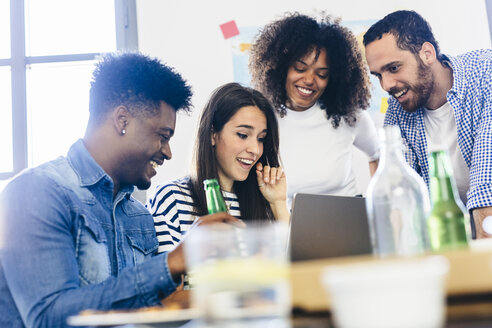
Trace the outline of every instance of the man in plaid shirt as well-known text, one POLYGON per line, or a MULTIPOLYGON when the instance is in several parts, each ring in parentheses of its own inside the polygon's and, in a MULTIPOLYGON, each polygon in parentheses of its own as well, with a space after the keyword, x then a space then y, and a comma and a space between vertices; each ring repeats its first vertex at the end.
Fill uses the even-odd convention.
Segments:
POLYGON ((429 171, 428 152, 437 149, 445 149, 449 154, 460 197, 472 215, 472 226, 477 238, 492 237, 487 231, 488 221, 492 221, 492 50, 477 50, 455 57, 442 54, 429 25, 420 15, 413 11, 395 11, 373 25, 364 36, 365 54, 371 73, 378 78, 383 89, 390 94, 384 125, 398 125, 404 142, 408 148, 405 154, 407 162, 421 175, 425 182, 429 185, 429 171))

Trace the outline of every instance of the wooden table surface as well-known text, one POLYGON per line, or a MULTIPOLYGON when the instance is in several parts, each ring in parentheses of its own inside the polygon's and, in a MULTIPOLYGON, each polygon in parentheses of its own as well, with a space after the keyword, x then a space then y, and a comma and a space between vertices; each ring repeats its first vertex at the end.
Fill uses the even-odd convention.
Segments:
MULTIPOLYGON (((449 259, 450 267, 446 285, 447 301, 447 315, 449 327, 469 327, 467 326, 460 326, 460 322, 468 325, 472 321, 478 322, 476 327, 480 327, 480 321, 484 322, 488 327, 492 327, 492 240, 485 241, 473 241, 470 248, 452 251, 436 253, 429 253, 422 256, 441 255, 449 259)), ((293 262, 291 269, 291 282, 293 306, 298 313, 309 314, 305 317, 315 317, 315 313, 321 314, 328 313, 331 307, 330 295, 326 292, 321 282, 321 271, 328 266, 344 266, 355 265, 362 262, 380 262, 403 261, 411 258, 394 257, 381 259, 374 256, 352 256, 300 262, 293 262)))

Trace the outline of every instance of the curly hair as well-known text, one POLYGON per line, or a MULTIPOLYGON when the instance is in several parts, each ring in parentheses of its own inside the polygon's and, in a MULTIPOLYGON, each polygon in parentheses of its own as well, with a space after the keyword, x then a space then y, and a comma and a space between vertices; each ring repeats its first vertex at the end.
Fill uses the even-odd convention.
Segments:
POLYGON ((191 107, 191 99, 192 93, 191 88, 178 72, 172 68, 162 63, 157 59, 149 57, 137 52, 119 52, 104 54, 97 64, 92 76, 89 105, 90 115, 90 120, 95 123, 100 122, 111 109, 119 105, 126 105, 133 114, 154 115, 159 113, 160 102, 164 101, 176 111, 182 109, 189 111, 191 107))
POLYGON ((318 100, 322 109, 326 111, 327 119, 333 118, 333 126, 337 128, 342 118, 351 126, 356 120, 355 116, 357 111, 368 107, 371 94, 369 76, 356 39, 350 30, 340 25, 338 21, 323 13, 318 20, 296 12, 286 13, 284 17, 265 26, 259 33, 250 50, 249 69, 251 73, 253 86, 267 96, 281 116, 286 115, 282 108, 287 100, 285 84, 289 67, 308 53, 314 50, 318 52, 323 49, 326 51, 329 70, 328 84, 324 92, 318 100))
POLYGON ((381 39, 384 34, 389 33, 394 35, 397 41, 398 47, 403 50, 408 50, 417 56, 421 48, 423 43, 428 42, 434 46, 438 60, 442 62, 443 58, 440 52, 439 46, 432 32, 432 30, 429 24, 424 18, 414 11, 400 10, 389 14, 371 26, 365 34, 363 40, 364 47, 373 41, 381 39))

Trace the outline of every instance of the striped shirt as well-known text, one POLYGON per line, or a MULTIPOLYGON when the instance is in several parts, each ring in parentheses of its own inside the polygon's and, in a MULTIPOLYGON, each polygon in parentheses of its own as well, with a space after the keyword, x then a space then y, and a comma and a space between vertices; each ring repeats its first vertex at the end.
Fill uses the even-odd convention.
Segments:
MULTIPOLYGON (((170 251, 183 239, 183 235, 190 229, 197 217, 197 213, 194 205, 194 201, 191 196, 191 191, 189 185, 190 181, 190 177, 185 177, 166 184, 157 186, 152 197, 147 201, 146 206, 154 218, 154 224, 159 244, 158 253, 170 251)), ((230 215, 240 218, 240 210, 237 197, 234 193, 222 191, 223 196, 230 215)))
MULTIPOLYGON (((453 87, 447 93, 446 97, 453 109, 457 127, 458 144, 466 164, 470 170, 470 187, 467 193, 467 208, 470 210, 474 208, 492 206, 492 50, 478 50, 455 57, 445 56, 453 71, 453 87)), ((384 125, 399 125, 406 148, 405 155, 407 161, 423 178, 429 186, 428 144, 425 131, 424 114, 424 109, 420 108, 411 113, 405 111, 393 96, 388 101, 389 106, 385 116, 384 125)))

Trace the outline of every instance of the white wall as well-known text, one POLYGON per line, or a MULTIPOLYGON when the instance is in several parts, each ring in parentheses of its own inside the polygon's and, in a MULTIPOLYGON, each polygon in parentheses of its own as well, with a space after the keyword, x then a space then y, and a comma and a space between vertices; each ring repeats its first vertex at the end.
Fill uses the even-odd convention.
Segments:
MULTIPOLYGON (((453 55, 479 48, 490 48, 491 44, 485 4, 484 0, 396 0, 385 0, 377 1, 355 0, 334 1, 324 0, 276 0, 247 0, 243 1, 223 0, 182 0, 178 1, 164 0, 137 0, 137 12, 139 47, 142 52, 159 58, 177 69, 190 83, 194 90, 193 102, 195 107, 193 115, 179 115, 176 132, 172 142, 173 159, 160 168, 158 174, 154 179, 150 192, 155 185, 187 174, 194 140, 195 128, 199 113, 212 90, 225 83, 233 81, 233 69, 232 58, 234 38, 224 40, 219 25, 234 19, 239 27, 260 27, 288 11, 297 11, 307 14, 313 14, 322 11, 346 21, 356 21, 377 20, 394 10, 405 9, 415 10, 428 20, 441 47, 442 52, 453 55)), ((360 186, 364 191, 369 179, 366 162, 360 153, 356 153, 355 168, 359 177, 360 186)), ((376 121, 380 124, 380 115, 372 113, 376 121)))

